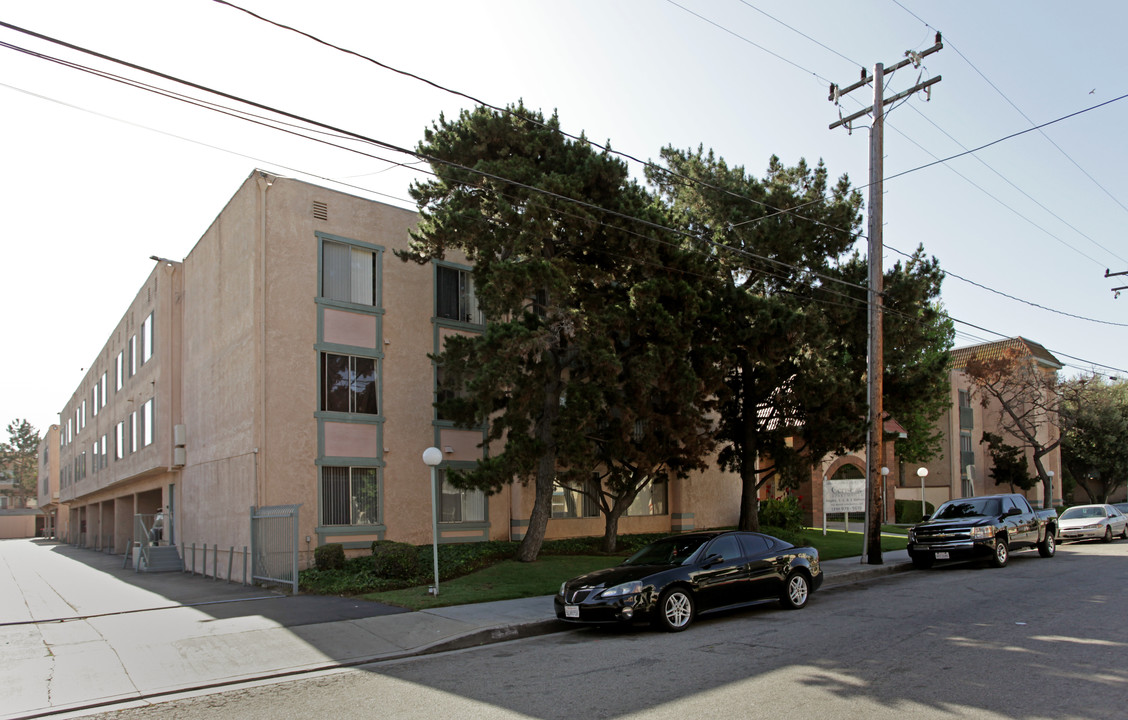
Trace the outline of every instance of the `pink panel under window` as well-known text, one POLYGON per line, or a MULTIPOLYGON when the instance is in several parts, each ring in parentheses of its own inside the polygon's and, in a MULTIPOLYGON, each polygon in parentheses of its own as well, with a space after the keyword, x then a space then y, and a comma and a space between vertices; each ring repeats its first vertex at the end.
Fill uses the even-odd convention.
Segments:
POLYGON ((377 426, 373 424, 360 424, 325 422, 324 427, 324 454, 328 457, 370 457, 374 458, 380 456, 382 449, 377 446, 378 440, 377 426))
POLYGON ((376 316, 326 308, 323 317, 324 342, 367 348, 376 348, 376 316))

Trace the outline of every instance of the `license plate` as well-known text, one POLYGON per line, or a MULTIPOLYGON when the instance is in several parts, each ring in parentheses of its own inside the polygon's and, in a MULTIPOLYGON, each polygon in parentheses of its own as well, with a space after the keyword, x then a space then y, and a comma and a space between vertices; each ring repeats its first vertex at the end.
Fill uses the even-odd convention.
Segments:
POLYGON ((944 551, 939 551, 935 553, 935 559, 940 560, 945 560, 949 559, 949 553, 944 551))
POLYGON ((565 605, 565 617, 570 618, 579 618, 580 614, 579 607, 578 605, 565 605))

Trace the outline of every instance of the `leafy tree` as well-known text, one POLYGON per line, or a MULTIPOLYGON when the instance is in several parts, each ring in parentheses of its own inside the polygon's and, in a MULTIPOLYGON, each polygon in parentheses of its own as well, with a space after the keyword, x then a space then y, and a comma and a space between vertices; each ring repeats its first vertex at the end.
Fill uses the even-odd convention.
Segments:
POLYGON ((822 279, 852 246, 860 220, 860 197, 845 177, 831 187, 825 166, 810 167, 803 161, 789 169, 772 156, 764 179, 757 179, 701 148, 690 152, 667 147, 661 153, 669 172, 651 167, 646 176, 669 202, 678 225, 701 239, 694 248, 709 258, 713 272, 708 284, 713 298, 709 319, 715 342, 723 352, 724 385, 719 394, 720 467, 738 474, 743 484, 739 528, 758 530, 758 491, 776 475, 784 487, 797 485, 812 461, 855 442, 864 426, 864 399, 855 390, 862 378, 856 360, 858 349, 845 340, 826 311, 827 291, 822 279), (801 207, 802 220, 786 212, 801 207))
POLYGON ((638 265, 629 285, 630 302, 620 324, 612 330, 612 355, 599 364, 605 371, 584 372, 581 381, 596 384, 601 407, 593 416, 595 424, 587 430, 583 455, 568 459, 574 472, 565 474, 562 482, 592 499, 605 519, 603 548, 607 553, 616 551, 618 521, 646 485, 687 477, 692 470, 705 470, 705 457, 715 448, 710 415, 720 377, 715 346, 702 340, 701 310, 704 300, 694 281, 704 272, 700 256, 691 256, 667 244, 658 244, 653 252, 662 265, 638 265), (583 482, 585 469, 590 467, 594 482, 583 482))
POLYGON ((1027 461, 1024 449, 1006 444, 1001 436, 984 431, 980 442, 988 444, 988 451, 992 459, 992 468, 989 472, 990 477, 994 480, 996 485, 1008 485, 1012 493, 1016 491, 1016 487, 1025 491, 1034 487, 1037 482, 1037 478, 1029 474, 1027 461))
POLYGON ((971 380, 983 406, 987 408, 992 401, 998 403, 1001 430, 1019 442, 1018 447, 1031 450, 1034 466, 1044 488, 1043 507, 1052 507, 1052 488, 1044 461, 1044 457, 1059 447, 1065 428, 1062 424, 1063 417, 1059 412, 1062 396, 1056 373, 1040 369, 1032 356, 1016 347, 1007 347, 997 358, 973 358, 965 365, 965 372, 971 380))
POLYGON ((19 496, 30 497, 36 495, 38 479, 38 458, 39 432, 25 419, 17 419, 10 422, 6 427, 9 437, 8 442, 0 443, 0 469, 14 480, 19 496))
POLYGON ((505 441, 500 453, 482 459, 473 470, 449 473, 451 484, 494 492, 516 480, 534 486, 534 504, 517 559, 529 562, 537 557, 550 516, 554 483, 589 478, 599 462, 618 463, 606 470, 619 507, 643 484, 663 472, 680 472, 683 462, 672 455, 679 443, 662 444, 656 439, 676 424, 661 413, 686 413, 688 428, 706 408, 671 404, 685 395, 655 389, 669 379, 696 383, 692 363, 683 357, 694 323, 683 328, 681 302, 692 295, 692 285, 666 268, 674 249, 656 240, 637 218, 660 225, 663 210, 643 188, 630 179, 624 162, 560 134, 556 115, 547 119, 519 104, 503 113, 483 108, 462 112, 456 122, 441 118, 428 129, 418 149, 430 159, 435 178, 411 187, 422 216, 408 252, 398 254, 403 259, 424 263, 458 249, 471 261, 478 302, 490 321, 481 335, 449 337, 436 361, 443 366, 445 383, 458 390, 440 404, 445 415, 463 426, 486 426, 488 441, 505 441), (641 426, 642 438, 633 446, 625 439, 641 426), (669 366, 665 376, 652 371, 664 360, 669 366), (672 346, 666 358, 658 350, 664 342, 672 346))
POLYGON ((1061 447, 1063 470, 1086 494, 1092 503, 1105 503, 1113 492, 1128 480, 1128 453, 1124 452, 1128 444, 1128 382, 1109 383, 1094 375, 1069 380, 1062 384, 1066 391, 1060 412, 1066 418, 1061 447))

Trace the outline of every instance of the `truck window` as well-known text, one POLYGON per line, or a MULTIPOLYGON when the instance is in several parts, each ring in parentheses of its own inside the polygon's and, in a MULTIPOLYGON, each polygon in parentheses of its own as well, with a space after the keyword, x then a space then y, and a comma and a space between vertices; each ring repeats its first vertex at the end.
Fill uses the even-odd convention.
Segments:
POLYGON ((1025 498, 1021 496, 1018 496, 1014 498, 1017 507, 1024 513, 1033 514, 1033 510, 1025 498))

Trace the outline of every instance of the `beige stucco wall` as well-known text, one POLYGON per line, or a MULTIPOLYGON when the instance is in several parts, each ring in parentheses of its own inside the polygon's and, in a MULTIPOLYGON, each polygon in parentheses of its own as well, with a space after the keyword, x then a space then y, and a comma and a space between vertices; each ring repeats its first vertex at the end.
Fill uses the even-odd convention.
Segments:
MULTIPOLYGON (((960 389, 971 392, 973 385, 969 377, 961 369, 949 371, 950 383, 949 405, 940 422, 944 433, 941 454, 925 466, 929 470, 925 492, 927 500, 937 505, 945 500, 964 496, 961 478, 960 439, 961 434, 958 399, 960 389)), ((1020 440, 1002 430, 1000 425, 1001 407, 997 401, 991 399, 985 407, 978 396, 971 394, 972 426, 970 430, 972 451, 974 455, 973 486, 975 495, 1009 492, 1009 486, 997 486, 989 475, 992 465, 986 445, 980 442, 985 430, 1003 436, 1005 441, 1013 445, 1023 444, 1020 440)), ((1061 491, 1061 471, 1060 450, 1056 449, 1043 458, 1046 468, 1054 472, 1054 503, 1060 505, 1061 491)), ((920 499, 919 481, 911 477, 897 497, 907 499, 920 499), (915 494, 910 490, 915 486, 915 494)), ((1040 507, 1042 502, 1042 483, 1038 484, 1025 494, 1033 505, 1040 507)), ((1047 442, 1056 436, 1056 428, 1044 425, 1039 432, 1040 442, 1047 442)), ((1030 473, 1034 474, 1032 452, 1027 450, 1030 473)))
POLYGON ((36 536, 36 521, 38 514, 9 511, 0 511, 0 539, 28 538, 36 536))

